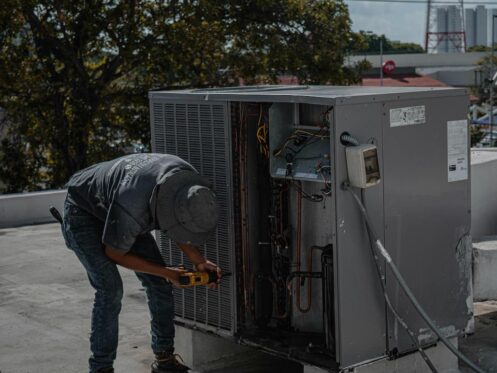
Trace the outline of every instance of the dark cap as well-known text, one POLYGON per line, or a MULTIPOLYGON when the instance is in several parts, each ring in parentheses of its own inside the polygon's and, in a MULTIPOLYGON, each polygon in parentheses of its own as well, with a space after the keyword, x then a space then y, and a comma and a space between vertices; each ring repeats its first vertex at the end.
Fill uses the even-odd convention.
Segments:
POLYGON ((194 171, 186 170, 176 170, 167 174, 162 184, 158 185, 155 210, 157 222, 161 230, 165 230, 170 238, 179 243, 198 245, 203 244, 216 229, 219 216, 219 211, 216 196, 209 182, 194 171))

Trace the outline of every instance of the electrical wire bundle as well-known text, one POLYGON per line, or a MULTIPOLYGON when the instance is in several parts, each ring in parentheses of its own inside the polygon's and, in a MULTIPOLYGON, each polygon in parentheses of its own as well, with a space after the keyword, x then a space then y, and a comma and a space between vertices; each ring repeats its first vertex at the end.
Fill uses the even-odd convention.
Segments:
MULTIPOLYGON (((295 129, 290 136, 286 138, 282 145, 273 151, 273 156, 277 158, 284 156, 287 163, 287 176, 291 176, 292 170, 292 163, 297 160, 304 160, 321 159, 322 155, 307 157, 298 157, 297 155, 308 146, 325 139, 329 139, 329 135, 327 134, 328 128, 326 127, 320 127, 318 131, 314 133, 303 129, 295 129)), ((316 168, 316 172, 322 176, 325 187, 321 190, 322 194, 309 194, 304 191, 300 182, 290 179, 290 181, 297 191, 302 194, 302 198, 312 202, 319 202, 323 201, 325 197, 331 195, 331 182, 326 179, 326 170, 330 170, 331 166, 318 161, 316 168)))
POLYGON ((262 104, 258 106, 260 106, 258 123, 257 128, 256 135, 259 146, 259 150, 261 154, 263 154, 267 159, 269 156, 268 132, 268 125, 266 120, 263 120, 263 108, 262 104))
POLYGON ((320 127, 318 132, 315 133, 300 129, 295 129, 290 136, 286 138, 282 145, 273 151, 273 156, 278 158, 282 156, 283 151, 287 150, 290 152, 286 152, 284 156, 287 162, 292 162, 297 159, 314 159, 320 157, 302 158, 298 158, 296 157, 304 148, 321 140, 329 138, 329 135, 326 135, 327 127, 320 127))
POLYGON ((326 197, 331 195, 331 179, 329 182, 326 178, 325 174, 327 174, 331 175, 331 165, 327 164, 323 164, 321 163, 323 162, 319 161, 316 167, 316 172, 321 175, 324 185, 325 183, 325 188, 321 189, 322 194, 326 197))

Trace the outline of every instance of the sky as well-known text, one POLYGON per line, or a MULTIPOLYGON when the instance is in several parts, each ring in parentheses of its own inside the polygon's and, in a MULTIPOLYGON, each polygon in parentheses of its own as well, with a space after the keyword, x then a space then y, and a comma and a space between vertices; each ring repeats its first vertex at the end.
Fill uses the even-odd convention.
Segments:
MULTIPOLYGON (((389 39, 407 42, 414 42, 424 46, 424 38, 426 30, 426 20, 427 4, 393 3, 369 2, 345 0, 345 2, 349 7, 349 12, 353 23, 352 27, 354 31, 372 31, 377 34, 385 34, 389 39)), ((493 6, 493 0, 488 0, 485 5, 487 9, 497 7, 497 0, 493 6)), ((472 4, 464 6, 473 8, 477 5, 472 4)))
POLYGON ((365 31, 372 31, 377 34, 385 34, 388 39, 409 42, 414 42, 422 45, 423 43, 426 25, 426 4, 390 3, 379 3, 359 2, 344 0, 349 7, 349 11, 352 22, 352 27, 354 31, 364 30, 365 31))

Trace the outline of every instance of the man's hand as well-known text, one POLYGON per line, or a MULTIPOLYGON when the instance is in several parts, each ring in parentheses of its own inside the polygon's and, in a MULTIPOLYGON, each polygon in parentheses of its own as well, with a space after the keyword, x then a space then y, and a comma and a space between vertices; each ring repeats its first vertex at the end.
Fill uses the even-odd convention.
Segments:
POLYGON ((166 267, 164 271, 163 278, 169 281, 176 287, 184 288, 188 286, 180 285, 179 280, 179 276, 183 273, 189 272, 188 271, 182 268, 172 267, 166 267))
POLYGON ((175 286, 180 287, 179 280, 180 273, 189 272, 184 269, 172 267, 165 267, 156 263, 147 260, 129 252, 120 251, 106 245, 105 250, 106 255, 113 261, 118 264, 133 271, 145 273, 161 277, 171 282, 175 286))
POLYGON ((203 272, 208 272, 212 271, 217 272, 218 278, 217 283, 214 283, 207 286, 211 289, 215 289, 220 281, 221 275, 221 270, 216 264, 205 259, 196 246, 184 244, 177 242, 177 245, 190 260, 195 266, 196 270, 203 272))
POLYGON ((217 272, 218 278, 217 282, 209 284, 208 286, 211 290, 217 288, 217 284, 219 284, 221 279, 222 273, 221 269, 214 263, 210 261, 206 260, 205 261, 196 265, 195 266, 196 270, 202 272, 217 272))

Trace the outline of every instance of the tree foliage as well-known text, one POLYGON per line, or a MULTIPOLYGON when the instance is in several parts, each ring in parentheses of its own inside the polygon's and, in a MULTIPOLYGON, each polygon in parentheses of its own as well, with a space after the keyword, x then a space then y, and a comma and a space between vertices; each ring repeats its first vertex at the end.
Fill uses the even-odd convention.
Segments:
POLYGON ((475 45, 467 49, 467 52, 489 52, 491 51, 491 47, 484 45, 475 45))
POLYGON ((495 82, 493 85, 492 83, 493 75, 495 74, 497 63, 497 56, 486 55, 484 57, 477 61, 478 69, 477 68, 478 80, 477 78, 478 83, 475 94, 483 101, 489 101, 490 97, 490 92, 493 88, 494 102, 495 106, 495 100, 497 97, 495 82))
POLYGON ((491 71, 495 70, 495 66, 497 65, 497 52, 496 54, 492 59, 492 55, 486 55, 479 60, 477 61, 477 65, 482 69, 490 74, 490 70, 491 71))
POLYGON ((364 39, 366 46, 360 50, 360 52, 380 54, 380 47, 381 41, 383 44, 383 53, 387 54, 390 53, 424 53, 424 50, 421 45, 414 43, 409 43, 397 41, 393 41, 389 39, 384 35, 379 35, 374 33, 370 31, 360 31, 359 33, 364 39))
POLYGON ((485 135, 485 131, 481 128, 476 127, 472 125, 470 127, 470 143, 471 147, 473 147, 477 145, 483 138, 485 135))
POLYGON ((359 68, 343 67, 344 56, 361 38, 351 32, 348 11, 342 0, 232 0, 222 1, 194 0, 187 1, 119 0, 3 0, 0 6, 0 105, 8 114, 1 125, 5 133, 0 150, 0 178, 10 191, 32 190, 42 187, 59 187, 76 171, 92 163, 118 156, 131 141, 149 142, 148 106, 147 92, 152 88, 181 86, 198 87, 230 85, 244 83, 276 82, 279 74, 295 74, 303 84, 349 84, 360 80, 359 68))

